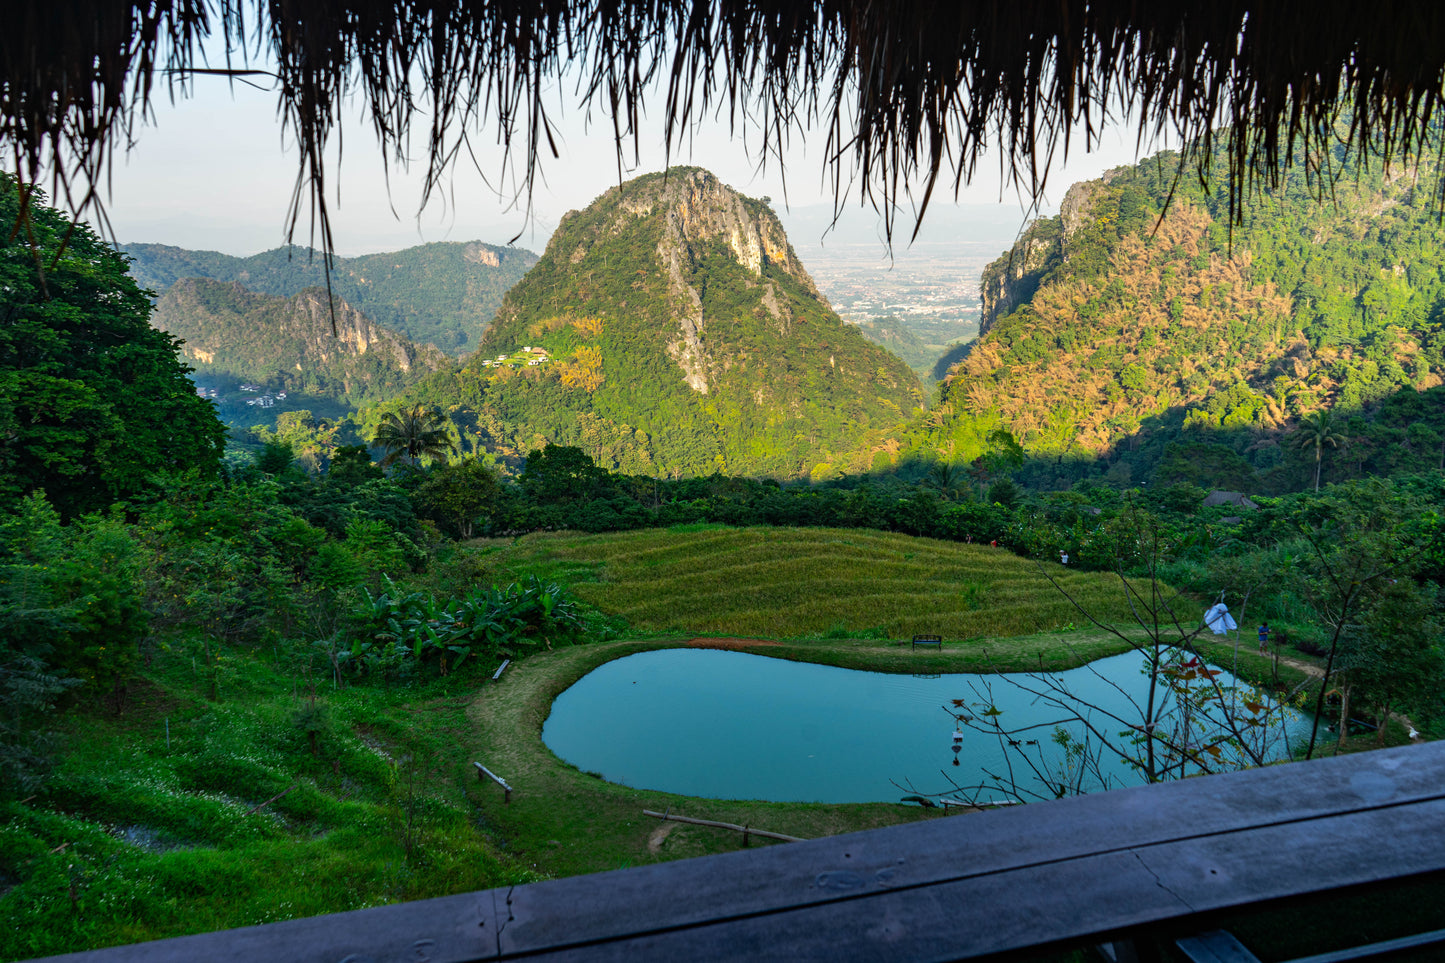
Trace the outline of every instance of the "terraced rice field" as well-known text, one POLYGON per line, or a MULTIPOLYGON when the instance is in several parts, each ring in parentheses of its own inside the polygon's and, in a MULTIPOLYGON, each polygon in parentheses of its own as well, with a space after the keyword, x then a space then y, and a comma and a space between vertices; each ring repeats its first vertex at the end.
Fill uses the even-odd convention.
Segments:
MULTIPOLYGON (((1085 627, 1086 620, 1065 593, 1097 617, 1133 625, 1122 585, 1115 575, 1071 570, 1053 562, 1035 563, 1001 549, 863 530, 680 526, 673 529, 590 535, 552 533, 523 537, 487 560, 503 571, 544 573, 571 583, 578 597, 628 621, 635 631, 788 638, 844 637, 905 638, 918 633, 939 634, 948 639, 1020 636, 1085 627)), ((1192 620, 1195 605, 1184 606, 1192 620)))

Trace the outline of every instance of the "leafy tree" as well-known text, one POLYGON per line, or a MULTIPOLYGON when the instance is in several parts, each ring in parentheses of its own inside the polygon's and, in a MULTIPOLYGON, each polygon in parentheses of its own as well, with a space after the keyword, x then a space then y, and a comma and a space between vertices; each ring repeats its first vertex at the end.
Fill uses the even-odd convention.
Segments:
POLYGON ((55 735, 41 728, 44 719, 54 712, 57 699, 67 690, 80 684, 81 680, 64 676, 53 671, 40 658, 0 648, 0 799, 17 797, 33 792, 53 765, 57 741, 55 735))
POLYGON ((1000 505, 1006 508, 1013 508, 1021 501, 1023 492, 1011 479, 1005 477, 994 483, 989 489, 986 497, 989 503, 1000 505))
POLYGON ((1124 709, 1111 709, 1097 696, 1097 686, 1046 673, 1026 673, 1005 683, 976 683, 971 697, 953 699, 951 711, 960 725, 996 738, 1006 763, 977 786, 954 785, 938 795, 962 794, 966 799, 995 798, 1000 791, 1018 800, 1054 798, 1115 787, 1123 778, 1152 783, 1261 765, 1280 756, 1285 746, 1286 710, 1250 686, 1223 681, 1221 671, 1210 667, 1194 643, 1203 630, 1195 616, 1195 602, 1160 581, 1160 562, 1171 553, 1173 540, 1152 514, 1130 507, 1118 520, 1132 532, 1128 554, 1140 556, 1141 577, 1125 575, 1126 555, 1116 558, 1120 588, 1127 597, 1135 625, 1124 628, 1102 621, 1042 564, 1040 570, 1090 624, 1127 645, 1142 657, 1146 688, 1140 696, 1130 696, 1124 709), (1055 722, 1013 724, 995 704, 994 685, 1013 685, 1055 714, 1055 722), (1116 763, 1123 763, 1128 776, 1118 776, 1116 763))
POLYGON ((1325 445, 1335 449, 1347 438, 1335 428, 1330 410, 1324 410, 1302 417, 1299 426, 1290 441, 1297 448, 1303 450, 1313 449, 1315 464, 1315 491, 1319 492, 1322 450, 1325 445))
POLYGON ((496 471, 474 457, 453 465, 446 465, 434 470, 416 492, 416 500, 425 508, 459 532, 462 538, 471 538, 479 517, 495 508, 499 496, 500 484, 496 471))
POLYGON ((960 485, 965 475, 958 464, 948 461, 941 460, 934 463, 930 469, 926 480, 929 485, 937 490, 941 497, 947 500, 952 500, 958 497, 960 485))
POLYGON ((265 443, 262 449, 255 455, 255 465, 257 470, 266 475, 273 476, 278 476, 284 473, 295 461, 294 450, 289 442, 277 438, 273 438, 265 443))
POLYGON ((126 260, 82 225, 70 223, 62 213, 44 205, 40 192, 21 193, 13 177, 0 172, 0 440, 0 504, 43 488, 51 502, 66 518, 101 508, 142 491, 156 474, 193 468, 216 473, 226 434, 210 403, 198 397, 177 354, 177 341, 149 325, 150 302, 127 273, 126 260), (18 223, 24 205, 30 216, 23 229, 18 223))
POLYGON ((444 458, 456 449, 448 429, 448 419, 439 411, 416 404, 400 413, 386 412, 371 443, 387 452, 380 463, 385 468, 404 457, 413 465, 419 464, 420 460, 444 458))
POLYGON ((608 477, 607 472, 599 467, 578 447, 548 444, 540 450, 531 451, 527 457, 526 466, 519 480, 525 492, 535 503, 565 502, 587 497, 608 477))
POLYGON ((136 544, 120 520, 92 515, 62 527, 58 514, 40 493, 23 498, 15 513, 0 517, 0 626, 0 661, 15 664, 13 682, 24 687, 51 672, 86 683, 90 691, 110 698, 120 710, 148 623, 136 569, 136 544))
POLYGON ((374 464, 365 445, 344 445, 336 449, 326 476, 328 482, 334 485, 354 486, 368 481, 379 480, 384 477, 383 471, 374 464))
MULTIPOLYGON (((1331 487, 1325 495, 1298 499, 1281 507, 1283 516, 1277 523, 1283 534, 1303 536, 1310 550, 1294 569, 1298 588, 1330 632, 1322 685, 1316 701, 1316 716, 1320 714, 1335 670, 1362 615, 1370 610, 1373 601, 1395 581, 1411 576, 1441 537, 1437 516, 1426 509, 1417 496, 1384 480, 1375 479, 1331 487)), ((1316 738, 1312 731, 1306 758, 1313 755, 1316 738)), ((1348 713, 1348 697, 1342 707, 1342 716, 1348 713)))
MULTIPOLYGON (((1348 674, 1354 696, 1376 705, 1379 722, 1378 737, 1382 745, 1391 709, 1403 703, 1427 698, 1439 692, 1445 672, 1445 656, 1441 652, 1442 628, 1435 587, 1428 584, 1423 588, 1410 579, 1392 579, 1381 584, 1356 627, 1352 627, 1341 656, 1342 670, 1348 674)), ((1343 724, 1340 733, 1343 739, 1346 731, 1343 724)))

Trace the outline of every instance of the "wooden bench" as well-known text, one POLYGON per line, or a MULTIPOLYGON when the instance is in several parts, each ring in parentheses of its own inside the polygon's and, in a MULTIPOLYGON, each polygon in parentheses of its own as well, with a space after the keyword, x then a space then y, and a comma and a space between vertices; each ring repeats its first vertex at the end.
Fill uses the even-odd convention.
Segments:
POLYGON ((919 645, 937 647, 941 652, 942 637, 938 635, 913 635, 912 640, 911 649, 916 649, 919 645))

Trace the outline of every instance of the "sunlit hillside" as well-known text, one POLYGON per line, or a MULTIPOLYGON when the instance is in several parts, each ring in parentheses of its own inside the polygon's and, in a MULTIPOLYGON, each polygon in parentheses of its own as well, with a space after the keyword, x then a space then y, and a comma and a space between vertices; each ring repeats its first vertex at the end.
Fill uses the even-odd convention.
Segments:
POLYGON ((545 571, 574 580, 578 597, 628 621, 635 630, 786 638, 825 635, 905 638, 915 634, 940 634, 949 640, 1027 635, 1085 623, 1070 597, 1100 618, 1133 625, 1121 582, 1109 573, 1072 571, 1052 562, 1041 565, 999 548, 861 530, 679 526, 666 530, 648 530, 591 536, 536 534, 494 555, 493 566, 545 571))

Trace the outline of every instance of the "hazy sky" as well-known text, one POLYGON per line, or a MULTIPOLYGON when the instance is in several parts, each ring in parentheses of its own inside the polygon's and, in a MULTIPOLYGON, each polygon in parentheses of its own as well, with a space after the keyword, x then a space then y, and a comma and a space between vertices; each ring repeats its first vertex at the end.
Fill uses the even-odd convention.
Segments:
MULTIPOLYGON (((173 106, 161 95, 152 125, 142 130, 131 153, 117 156, 108 210, 116 238, 122 242, 152 242, 245 255, 281 245, 298 154, 283 142, 274 93, 202 76, 193 97, 173 106)), ((393 167, 389 196, 381 153, 356 104, 343 134, 344 157, 327 172, 333 184, 328 190, 338 253, 349 255, 402 248, 429 241, 478 239, 501 245, 520 232, 517 244, 540 252, 562 214, 585 206, 619 179, 609 124, 593 122, 589 131, 580 109, 559 110, 561 158, 546 160, 533 200, 533 222, 506 197, 498 197, 472 166, 457 166, 447 198, 436 198, 418 218, 421 164, 409 175, 393 167)), ((758 174, 741 137, 731 138, 724 120, 696 129, 691 150, 672 160, 708 168, 733 187, 752 196, 770 196, 786 224, 783 180, 774 163, 758 174)), ((1055 205, 1069 184, 1134 160, 1132 132, 1122 127, 1108 135, 1102 152, 1078 155, 1050 175, 1049 205, 1055 205)), ((793 207, 832 203, 821 161, 821 133, 810 152, 800 141, 787 158, 787 201, 793 207)), ((643 162, 626 177, 661 169, 665 165, 658 108, 644 123, 643 162)), ((995 158, 980 164, 982 175, 960 198, 968 204, 997 204, 1001 195, 995 158)), ((489 130, 473 138, 479 161, 496 169, 502 161, 489 130)), ((1009 191, 1002 202, 1018 210, 1018 198, 1009 191)), ((860 211, 856 216, 866 226, 876 215, 860 211)), ((305 244, 308 230, 303 220, 296 239, 305 244)), ((922 239, 941 240, 930 235, 926 218, 922 239)))

